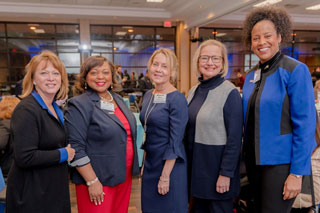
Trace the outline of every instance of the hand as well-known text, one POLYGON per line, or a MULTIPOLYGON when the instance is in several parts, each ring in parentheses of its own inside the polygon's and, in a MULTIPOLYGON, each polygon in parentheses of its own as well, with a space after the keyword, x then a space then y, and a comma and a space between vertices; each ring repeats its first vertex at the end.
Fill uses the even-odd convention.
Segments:
POLYGON ((70 144, 69 143, 66 148, 65 146, 66 151, 67 149, 68 157, 68 161, 67 159, 68 162, 72 161, 73 157, 74 159, 75 154, 75 150, 73 148, 72 149, 70 144))
POLYGON ((158 193, 162 195, 164 195, 168 193, 169 192, 170 178, 166 178, 160 177, 158 184, 158 193))
POLYGON ((103 187, 99 180, 98 181, 89 186, 88 187, 89 194, 90 200, 92 203, 93 201, 95 205, 102 205, 100 204, 104 201, 104 197, 105 193, 103 191, 103 187))
POLYGON ((287 177, 287 178, 284 185, 283 194, 283 200, 286 200, 291 199, 295 197, 301 192, 302 182, 302 178, 298 178, 291 174, 287 177))
POLYGON ((219 175, 216 185, 216 191, 219 193, 224 193, 229 191, 230 183, 230 177, 226 177, 226 176, 219 175))

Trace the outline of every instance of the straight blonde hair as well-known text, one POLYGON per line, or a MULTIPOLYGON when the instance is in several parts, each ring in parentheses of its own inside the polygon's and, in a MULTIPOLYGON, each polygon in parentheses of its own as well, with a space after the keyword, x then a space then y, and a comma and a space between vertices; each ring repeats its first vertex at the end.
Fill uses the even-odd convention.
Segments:
POLYGON ((177 73, 178 67, 179 66, 177 58, 175 54, 172 50, 166 48, 162 48, 153 52, 153 53, 148 62, 148 67, 149 73, 154 59, 156 55, 161 54, 165 55, 165 56, 167 60, 167 64, 169 68, 170 72, 170 83, 174 85, 175 85, 177 77, 177 73))
POLYGON ((54 67, 58 70, 61 76, 61 86, 55 97, 55 100, 61 100, 66 98, 68 93, 68 78, 66 70, 64 65, 57 55, 50 51, 46 51, 41 52, 40 54, 33 57, 30 62, 26 65, 25 70, 26 70, 26 74, 23 80, 23 89, 22 93, 21 98, 24 98, 30 95, 34 89, 33 80, 34 74, 39 65, 42 61, 45 61, 47 67, 47 62, 51 62, 54 67))

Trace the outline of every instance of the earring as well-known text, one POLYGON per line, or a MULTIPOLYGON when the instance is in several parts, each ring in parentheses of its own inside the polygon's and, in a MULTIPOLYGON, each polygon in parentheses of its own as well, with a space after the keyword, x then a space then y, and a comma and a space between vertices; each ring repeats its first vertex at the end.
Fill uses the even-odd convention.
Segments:
POLYGON ((84 86, 85 90, 87 90, 87 83, 86 81, 84 86))
POLYGON ((111 83, 111 89, 113 89, 113 83, 111 83))

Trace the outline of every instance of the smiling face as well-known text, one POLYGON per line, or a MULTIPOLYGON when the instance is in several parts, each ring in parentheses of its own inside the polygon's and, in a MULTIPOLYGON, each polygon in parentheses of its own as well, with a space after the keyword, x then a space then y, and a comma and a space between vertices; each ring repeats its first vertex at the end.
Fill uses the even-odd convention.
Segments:
POLYGON ((112 73, 110 68, 107 62, 104 62, 103 65, 94 67, 89 71, 86 77, 86 81, 89 87, 98 93, 98 95, 102 96, 107 90, 110 86, 112 82, 112 73))
POLYGON ((45 97, 49 99, 53 99, 56 94, 59 90, 61 86, 61 76, 60 72, 56 69, 50 61, 41 61, 37 67, 34 73, 33 78, 33 83, 35 86, 36 91, 40 94, 40 96, 44 98, 45 97))
POLYGON ((206 80, 211 78, 215 76, 221 72, 223 68, 223 63, 222 52, 221 48, 215 45, 209 45, 202 48, 198 61, 198 65, 200 74, 202 75, 204 80, 206 80))
POLYGON ((263 20, 254 25, 254 26, 251 33, 251 48, 254 53, 259 57, 261 63, 264 63, 273 57, 279 50, 279 45, 281 41, 281 35, 278 35, 276 29, 274 25, 271 21, 267 20, 263 20))
POLYGON ((167 59, 165 55, 161 53, 158 53, 153 59, 153 60, 150 67, 150 77, 153 82, 157 85, 163 84, 170 83, 170 73, 171 75, 170 69, 168 64, 167 59))

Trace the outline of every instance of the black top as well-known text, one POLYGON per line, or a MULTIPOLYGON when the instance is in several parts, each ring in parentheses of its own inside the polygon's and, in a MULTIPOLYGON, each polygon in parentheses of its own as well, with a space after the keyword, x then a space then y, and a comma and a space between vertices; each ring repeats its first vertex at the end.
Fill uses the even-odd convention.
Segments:
POLYGON ((66 162, 60 164, 60 152, 57 150, 66 146, 66 137, 64 127, 54 116, 49 113, 47 109, 43 109, 33 96, 31 95, 22 100, 17 106, 11 118, 11 136, 13 141, 14 161, 9 173, 7 186, 6 201, 6 212, 10 213, 25 212, 41 213, 45 212, 54 213, 70 213, 70 203, 68 177, 68 168, 66 162))

